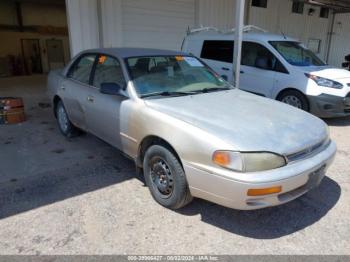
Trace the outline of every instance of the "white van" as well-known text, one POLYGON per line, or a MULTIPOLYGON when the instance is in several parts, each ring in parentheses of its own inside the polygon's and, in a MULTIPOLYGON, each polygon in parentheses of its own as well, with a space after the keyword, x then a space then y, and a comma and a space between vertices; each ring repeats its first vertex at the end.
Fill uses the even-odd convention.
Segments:
MULTIPOLYGON (((240 83, 240 89, 259 95, 279 100, 322 117, 338 117, 350 115, 350 72, 329 66, 299 42, 283 35, 277 35, 264 32, 255 32, 251 31, 244 33, 243 38, 240 83)), ((186 36, 181 50, 199 57, 225 79, 232 82, 233 66, 234 32, 226 33, 209 28, 193 31, 186 36)))

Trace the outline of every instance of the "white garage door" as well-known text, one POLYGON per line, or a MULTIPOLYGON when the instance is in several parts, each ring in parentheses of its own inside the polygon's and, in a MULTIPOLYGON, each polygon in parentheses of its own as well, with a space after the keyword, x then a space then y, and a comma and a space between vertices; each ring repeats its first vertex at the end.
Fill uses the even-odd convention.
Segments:
POLYGON ((186 33, 187 27, 193 27, 195 23, 195 0, 123 0, 122 4, 123 16, 123 46, 136 47, 157 48, 166 49, 179 50, 183 39, 186 33))

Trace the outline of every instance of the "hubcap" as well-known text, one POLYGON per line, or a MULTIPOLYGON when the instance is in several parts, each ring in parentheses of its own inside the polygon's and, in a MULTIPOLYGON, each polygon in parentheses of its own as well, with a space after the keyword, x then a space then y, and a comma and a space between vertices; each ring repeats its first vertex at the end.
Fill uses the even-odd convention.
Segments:
POLYGON ((66 113, 64 108, 61 105, 58 110, 58 119, 59 125, 62 131, 66 132, 68 129, 69 121, 66 113))
POLYGON ((152 159, 150 167, 150 173, 152 181, 154 187, 160 194, 163 198, 168 198, 172 195, 174 183, 173 176, 168 165, 165 160, 161 159, 163 158, 156 157, 152 159))
POLYGON ((282 103, 283 102, 292 106, 296 107, 300 109, 302 109, 302 104, 301 100, 298 97, 290 95, 285 97, 282 99, 282 103))

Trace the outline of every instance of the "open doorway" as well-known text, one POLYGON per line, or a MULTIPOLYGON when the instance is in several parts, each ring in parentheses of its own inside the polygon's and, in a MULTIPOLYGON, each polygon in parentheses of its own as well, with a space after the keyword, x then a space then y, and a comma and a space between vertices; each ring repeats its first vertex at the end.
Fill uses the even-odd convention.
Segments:
POLYGON ((63 42, 62 40, 52 39, 48 39, 47 41, 46 39, 46 44, 48 60, 48 64, 49 70, 53 70, 59 68, 61 68, 65 66, 64 52, 63 42))
POLYGON ((48 1, 40 0, 0 0, 0 37, 1 41, 0 48, 0 77, 8 77, 28 75, 46 74, 55 69, 64 67, 70 60, 70 51, 68 30, 65 0, 52 0, 48 1))
POLYGON ((41 74, 43 73, 42 66, 40 43, 39 39, 21 39, 22 51, 23 58, 25 71, 27 75, 36 74, 41 74))

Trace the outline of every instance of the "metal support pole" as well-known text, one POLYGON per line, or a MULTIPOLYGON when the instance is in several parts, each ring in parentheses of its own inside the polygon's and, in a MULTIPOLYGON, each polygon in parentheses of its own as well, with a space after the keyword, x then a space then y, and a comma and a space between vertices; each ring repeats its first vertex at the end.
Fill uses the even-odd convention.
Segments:
POLYGON ((333 35, 334 37, 334 31, 335 19, 336 13, 334 12, 332 12, 332 15, 330 29, 327 36, 328 37, 327 40, 326 58, 326 63, 329 63, 329 58, 332 45, 333 35))
POLYGON ((240 76, 241 54, 242 47, 243 29, 244 25, 245 7, 245 0, 236 0, 236 13, 235 34, 234 48, 233 67, 233 72, 234 86, 238 88, 240 83, 239 80, 240 76))
POLYGON ((23 22, 22 7, 20 2, 15 2, 16 10, 17 17, 17 21, 20 33, 21 32, 25 31, 24 30, 23 26, 23 22))

